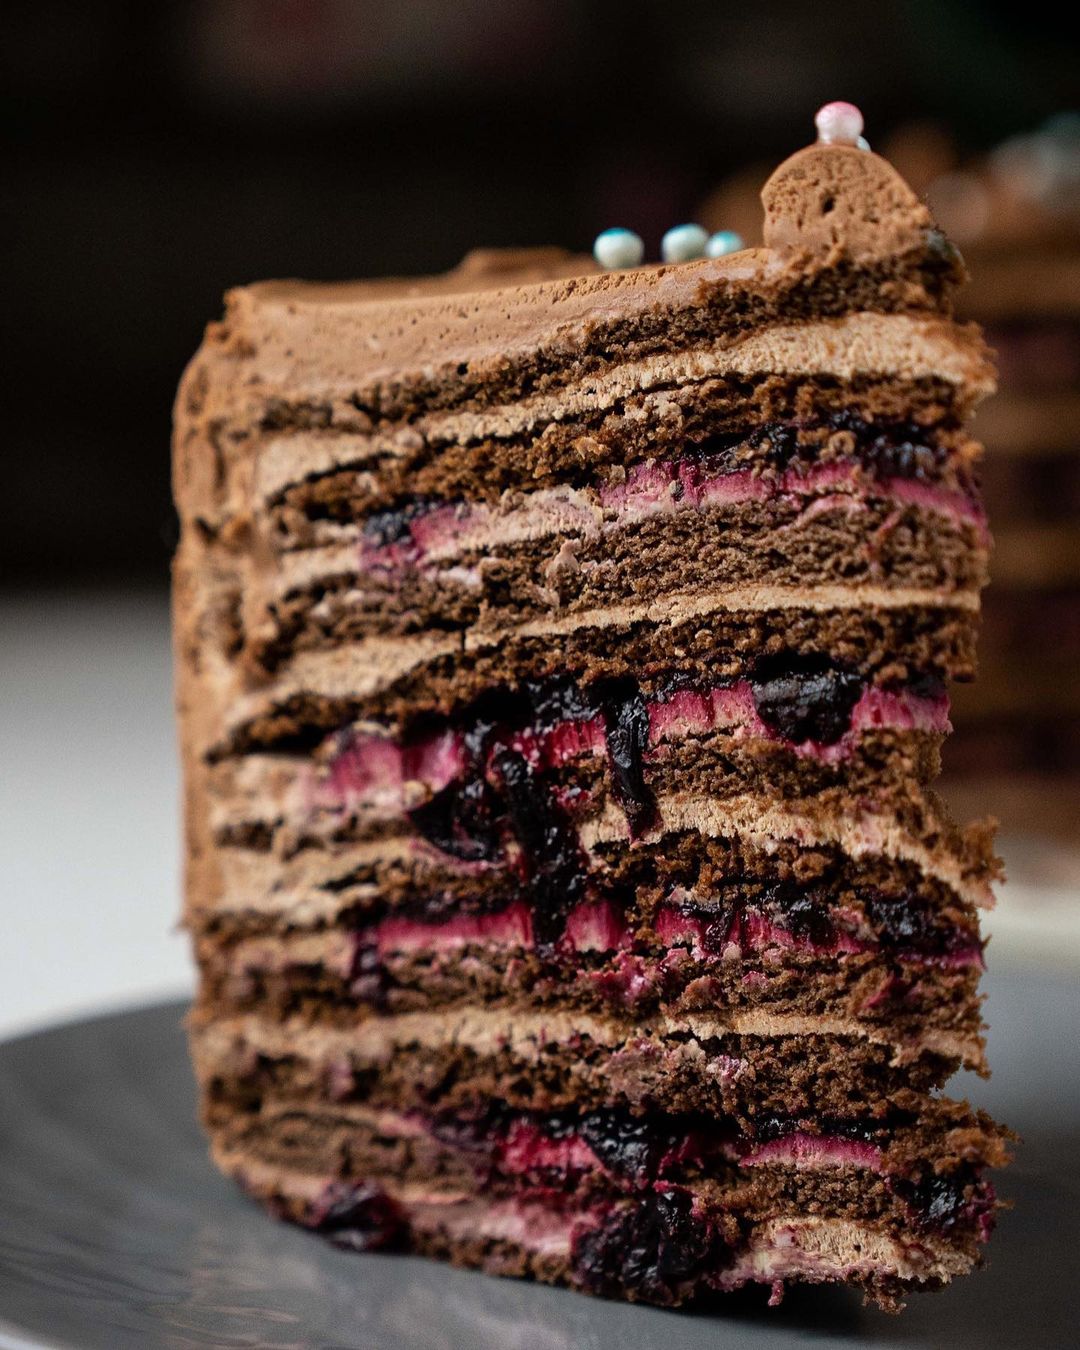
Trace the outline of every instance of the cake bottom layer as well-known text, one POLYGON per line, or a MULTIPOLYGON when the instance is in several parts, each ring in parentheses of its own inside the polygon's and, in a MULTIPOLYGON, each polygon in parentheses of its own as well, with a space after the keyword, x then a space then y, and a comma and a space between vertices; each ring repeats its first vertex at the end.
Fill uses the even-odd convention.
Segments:
POLYGON ((979 1264, 977 1246, 917 1229, 898 1234, 871 1220, 841 1218, 801 1209, 750 1222, 728 1208, 722 1191, 655 1185, 637 1195, 587 1199, 556 1190, 526 1189, 508 1196, 473 1189, 455 1191, 401 1183, 389 1175, 347 1185, 328 1177, 276 1166, 218 1149, 216 1162, 276 1215, 310 1228, 342 1247, 358 1251, 384 1249, 416 1253, 497 1274, 531 1278, 604 1296, 668 1305, 757 1283, 771 1287, 771 1302, 779 1302, 786 1282, 852 1284, 890 1311, 898 1309, 906 1292, 938 1288, 979 1264))
POLYGON ((256 1159, 261 1166, 334 1177, 334 1184, 360 1186, 372 1177, 393 1176, 399 1184, 453 1192, 483 1190, 504 1197, 523 1191, 571 1194, 581 1201, 675 1187, 717 1195, 722 1188, 728 1210, 756 1223, 792 1208, 879 1224, 900 1235, 913 1225, 931 1235, 979 1240, 993 1211, 993 1192, 984 1178, 986 1169, 1006 1162, 1005 1135, 989 1118, 949 1099, 909 1094, 884 1112, 848 1118, 761 1116, 744 1126, 707 1115, 636 1114, 620 1108, 546 1113, 515 1112, 494 1100, 463 1110, 401 1111, 314 1102, 303 1104, 270 1096, 233 1111, 207 1110, 207 1122, 221 1155, 256 1159))

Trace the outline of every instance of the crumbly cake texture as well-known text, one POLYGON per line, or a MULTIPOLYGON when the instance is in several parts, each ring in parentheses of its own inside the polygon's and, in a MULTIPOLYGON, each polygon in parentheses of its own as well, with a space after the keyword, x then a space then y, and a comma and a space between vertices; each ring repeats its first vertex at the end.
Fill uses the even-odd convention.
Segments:
POLYGON ((273 1211, 349 1247, 409 1250, 617 1297, 668 1303, 745 1284, 849 1281, 888 1308, 975 1266, 997 1207, 987 1169, 1006 1161, 1002 1130, 939 1088, 960 1065, 985 1073, 977 983, 983 962, 978 920, 996 870, 988 827, 954 825, 933 791, 952 681, 969 679, 989 545, 967 420, 994 380, 979 333, 950 317, 962 262, 888 163, 854 146, 814 146, 789 158, 764 188, 765 246, 713 260, 608 273, 558 250, 474 254, 451 275, 418 282, 257 285, 234 291, 183 378, 176 407, 175 487, 183 528, 173 576, 188 845, 186 918, 202 973, 190 1034, 215 1161, 273 1211))

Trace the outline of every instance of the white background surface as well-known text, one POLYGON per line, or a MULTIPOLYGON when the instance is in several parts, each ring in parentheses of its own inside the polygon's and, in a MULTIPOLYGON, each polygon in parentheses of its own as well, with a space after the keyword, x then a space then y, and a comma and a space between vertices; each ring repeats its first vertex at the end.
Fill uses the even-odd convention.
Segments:
MULTIPOLYGON (((0 600, 0 844, 3 925, 0 934, 0 1037, 77 1015, 180 995, 192 987, 187 942, 175 927, 180 902, 178 775, 174 738, 167 598, 163 595, 38 595, 0 600)), ((999 966, 1042 963, 1080 967, 1080 893, 1070 885, 1026 886, 1024 875, 1077 876, 1062 847, 1035 839, 1008 840, 1001 843, 1012 876, 986 926, 994 934, 988 960, 999 966)))
POLYGON ((140 596, 120 593, 73 596, 36 595, 0 600, 0 910, 0 1036, 86 1012, 147 1001, 190 988, 186 939, 174 930, 179 906, 178 772, 174 743, 167 599, 164 594, 140 596))

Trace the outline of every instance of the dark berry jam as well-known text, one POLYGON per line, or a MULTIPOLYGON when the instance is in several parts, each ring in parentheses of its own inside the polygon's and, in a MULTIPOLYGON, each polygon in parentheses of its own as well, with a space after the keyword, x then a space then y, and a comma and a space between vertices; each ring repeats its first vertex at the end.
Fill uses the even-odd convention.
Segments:
POLYGON ((880 1142, 887 1133, 889 1128, 911 1118, 909 1114, 893 1111, 888 1123, 873 1120, 816 1116, 807 1122, 791 1116, 772 1113, 754 1117, 748 1136, 754 1143, 766 1143, 781 1139, 797 1132, 838 1138, 863 1143, 874 1144, 880 1142))
POLYGON ((852 710, 864 691, 864 682, 857 674, 843 669, 824 658, 810 657, 795 659, 784 657, 765 659, 758 663, 750 681, 757 712, 770 731, 796 744, 812 741, 825 746, 836 743, 850 728, 852 710))
POLYGON ((395 507, 373 513, 365 519, 362 532, 365 543, 370 548, 381 548, 410 541, 412 521, 446 503, 434 498, 416 496, 395 507))
MULTIPOLYGON (((795 940, 821 948, 832 948, 841 938, 856 931, 847 915, 837 916, 834 896, 828 885, 806 885, 789 879, 764 884, 752 878, 727 877, 717 884, 722 900, 685 895, 675 902, 680 912, 703 923, 701 946, 708 955, 721 956, 728 945, 746 946, 751 936, 753 917, 763 918, 795 940)), ((943 957, 969 948, 973 939, 967 931, 940 919, 925 899, 909 892, 891 896, 870 887, 856 892, 851 899, 861 905, 873 939, 886 952, 898 958, 908 955, 943 957)))
POLYGON ((655 800, 645 781, 644 756, 648 747, 649 729, 649 715, 645 700, 636 681, 622 680, 608 685, 601 693, 600 706, 605 723, 608 755, 616 796, 626 812, 632 833, 636 835, 649 828, 655 822, 655 800))
POLYGON ((626 1109, 609 1108, 583 1113, 580 1117, 568 1114, 550 1117, 543 1122, 543 1128, 557 1137, 573 1134, 580 1136, 608 1171, 638 1185, 660 1177, 665 1159, 699 1129, 690 1119, 664 1115, 635 1116, 626 1109))
MULTIPOLYGON (((649 722, 645 701, 635 680, 600 682, 586 689, 564 676, 550 680, 528 682, 518 690, 495 689, 482 696, 452 719, 462 736, 466 765, 463 774, 410 814, 414 828, 435 847, 464 861, 498 863, 517 868, 535 908, 535 931, 541 944, 554 944, 563 933, 568 912, 587 895, 588 873, 573 826, 556 797, 552 773, 518 747, 523 732, 535 738, 566 724, 602 718, 614 789, 634 832, 647 826, 654 814, 653 799, 645 778, 644 756, 647 749, 649 722)), ((431 723, 414 729, 414 734, 431 734, 431 723)))
POLYGON ((584 1285, 592 1291, 611 1296, 638 1297, 654 1303, 670 1303, 677 1297, 681 1287, 715 1273, 731 1260, 729 1251, 709 1218, 695 1213, 690 1195, 676 1189, 666 1192, 652 1192, 631 1204, 613 1207, 596 1226, 581 1231, 574 1242, 573 1257, 575 1270, 584 1285))
POLYGON ((963 1164, 951 1173, 938 1174, 928 1168, 914 1178, 896 1179, 893 1183, 894 1189, 909 1206, 915 1219, 924 1229, 942 1233, 949 1232, 962 1222, 972 1222, 988 1216, 993 1206, 991 1193, 980 1182, 978 1170, 969 1164, 963 1164))
POLYGON ((910 951, 929 956, 947 956, 979 941, 975 935, 948 923, 943 923, 925 901, 911 894, 890 896, 876 890, 867 890, 862 896, 864 912, 882 946, 899 952, 910 951))
POLYGON ((405 1224, 399 1209, 381 1188, 367 1183, 356 1184, 334 1183, 328 1187, 310 1217, 308 1225, 338 1246, 357 1251, 375 1250, 395 1245, 404 1234, 405 1224))
POLYGON ((911 421, 869 422, 846 408, 819 420, 767 422, 747 435, 739 432, 707 437, 693 447, 692 454, 704 476, 731 474, 763 462, 766 467, 779 472, 809 467, 821 460, 821 433, 847 432, 851 439, 850 457, 866 472, 878 479, 900 478, 933 481, 940 478, 950 453, 928 430, 911 421))
POLYGON ((508 824, 520 847, 523 878, 528 884, 533 903, 534 931, 539 945, 552 946, 562 936, 569 913, 586 896, 587 870, 580 852, 577 834, 538 775, 520 753, 499 749, 494 759, 494 767, 501 780, 508 824))

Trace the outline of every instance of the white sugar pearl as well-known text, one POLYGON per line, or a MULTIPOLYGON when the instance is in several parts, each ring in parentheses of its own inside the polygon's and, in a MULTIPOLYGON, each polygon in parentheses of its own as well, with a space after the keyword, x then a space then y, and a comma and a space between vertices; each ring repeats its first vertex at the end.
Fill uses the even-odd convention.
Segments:
POLYGON ((830 144, 856 145, 862 135, 864 124, 862 113, 855 105, 845 102, 839 101, 826 104, 818 110, 815 119, 819 143, 830 144))
POLYGON ((661 255, 664 263, 678 263, 698 259, 704 256, 708 235, 704 228, 696 224, 684 224, 669 229, 664 235, 661 242, 661 255))
POLYGON ((717 258, 744 249, 744 242, 742 238, 737 232, 730 230, 721 230, 711 235, 706 244, 706 256, 710 258, 717 258))
POLYGON ((635 232, 622 228, 610 228, 599 234, 594 242, 593 255, 597 263, 603 268, 608 270, 630 268, 640 265, 644 256, 644 245, 642 240, 635 232))

